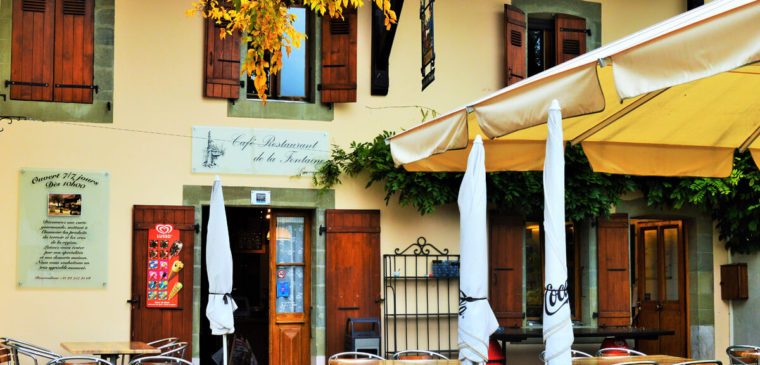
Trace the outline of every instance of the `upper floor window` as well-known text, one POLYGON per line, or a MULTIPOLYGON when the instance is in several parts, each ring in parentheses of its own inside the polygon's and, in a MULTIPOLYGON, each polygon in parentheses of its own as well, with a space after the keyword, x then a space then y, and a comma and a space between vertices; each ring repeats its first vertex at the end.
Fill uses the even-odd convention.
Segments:
POLYGON ((98 92, 98 87, 93 84, 94 34, 93 18, 94 8, 94 0, 13 0, 12 17, 11 69, 10 80, 5 81, 6 86, 10 86, 10 99, 25 100, 85 103, 93 103, 93 91, 98 92))
MULTIPOLYGON (((313 66, 310 61, 314 58, 310 56, 311 49, 309 41, 312 37, 310 23, 313 12, 304 7, 290 6, 288 13, 297 16, 293 26, 298 32, 308 35, 299 48, 292 47, 289 57, 283 47, 282 54, 282 67, 278 74, 267 76, 267 98, 271 99, 305 101, 313 100, 310 90, 310 83, 313 66)), ((253 82, 249 78, 246 88, 247 97, 253 99, 258 98, 253 82)))

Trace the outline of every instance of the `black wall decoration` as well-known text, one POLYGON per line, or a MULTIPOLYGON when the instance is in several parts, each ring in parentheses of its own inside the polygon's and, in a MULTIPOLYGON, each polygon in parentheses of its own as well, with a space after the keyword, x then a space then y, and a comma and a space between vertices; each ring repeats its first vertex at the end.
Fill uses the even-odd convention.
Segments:
POLYGON ((422 90, 424 90, 428 85, 434 81, 435 63, 434 41, 433 22, 433 6, 434 0, 420 0, 421 37, 422 41, 422 50, 421 48, 422 64, 421 70, 422 76, 422 90))

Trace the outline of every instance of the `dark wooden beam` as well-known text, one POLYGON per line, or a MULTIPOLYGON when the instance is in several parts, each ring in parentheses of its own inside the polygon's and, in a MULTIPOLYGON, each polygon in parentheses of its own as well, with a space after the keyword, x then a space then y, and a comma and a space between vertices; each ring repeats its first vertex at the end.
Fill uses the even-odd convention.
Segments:
MULTIPOLYGON (((371 68, 371 95, 385 96, 388 92, 389 84, 389 57, 394 39, 398 23, 392 24, 390 30, 386 30, 384 22, 386 17, 383 12, 376 4, 371 5, 372 11, 371 68)), ((391 0, 391 8, 396 14, 399 20, 404 0, 391 0)))

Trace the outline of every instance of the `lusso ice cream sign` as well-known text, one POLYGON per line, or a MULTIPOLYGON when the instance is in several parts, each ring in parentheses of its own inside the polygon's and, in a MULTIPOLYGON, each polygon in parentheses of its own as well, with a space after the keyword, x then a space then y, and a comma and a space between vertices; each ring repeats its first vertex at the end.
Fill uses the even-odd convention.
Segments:
POLYGON ((327 132, 317 131, 220 127, 194 126, 193 131, 192 154, 192 172, 251 174, 296 176, 312 174, 320 164, 329 158, 329 140, 327 132))
POLYGON ((183 244, 180 240, 180 231, 175 229, 172 224, 155 224, 149 231, 146 247, 148 252, 147 269, 148 277, 146 299, 146 306, 153 308, 176 308, 179 302, 178 295, 183 287, 180 273, 185 266, 179 259, 183 244))

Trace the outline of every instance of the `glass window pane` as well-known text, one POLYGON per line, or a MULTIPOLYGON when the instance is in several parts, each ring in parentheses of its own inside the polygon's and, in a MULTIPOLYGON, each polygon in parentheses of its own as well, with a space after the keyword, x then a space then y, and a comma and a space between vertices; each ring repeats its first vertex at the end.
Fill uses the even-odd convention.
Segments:
POLYGON ((526 254, 526 316, 530 318, 542 318, 543 282, 543 262, 542 258, 540 226, 539 222, 526 222, 526 246, 525 250, 526 254))
POLYGON ((276 313, 302 313, 304 304, 304 291, 303 284, 304 280, 303 273, 304 268, 301 266, 285 266, 277 265, 276 286, 276 313))
POLYGON ((304 217, 277 217, 275 237, 276 237, 276 263, 304 263, 304 217))
POLYGON ((671 301, 679 301, 679 295, 678 252, 678 229, 675 227, 663 228, 665 257, 664 256, 665 272, 665 292, 666 300, 671 301))
POLYGON ((646 229, 644 232, 643 246, 644 244, 644 261, 645 269, 644 278, 645 284, 644 298, 639 298, 645 300, 659 300, 658 289, 658 260, 657 229, 646 229))
MULTIPOLYGON (((280 96, 305 97, 306 95, 305 81, 306 73, 306 45, 305 39, 299 48, 291 47, 291 51, 289 57, 283 46, 282 51, 282 60, 283 64, 280 73, 280 81, 281 85, 280 96)), ((292 26, 299 32, 306 35, 306 24, 307 8, 293 7, 288 10, 288 14, 294 14, 297 18, 292 26)))

